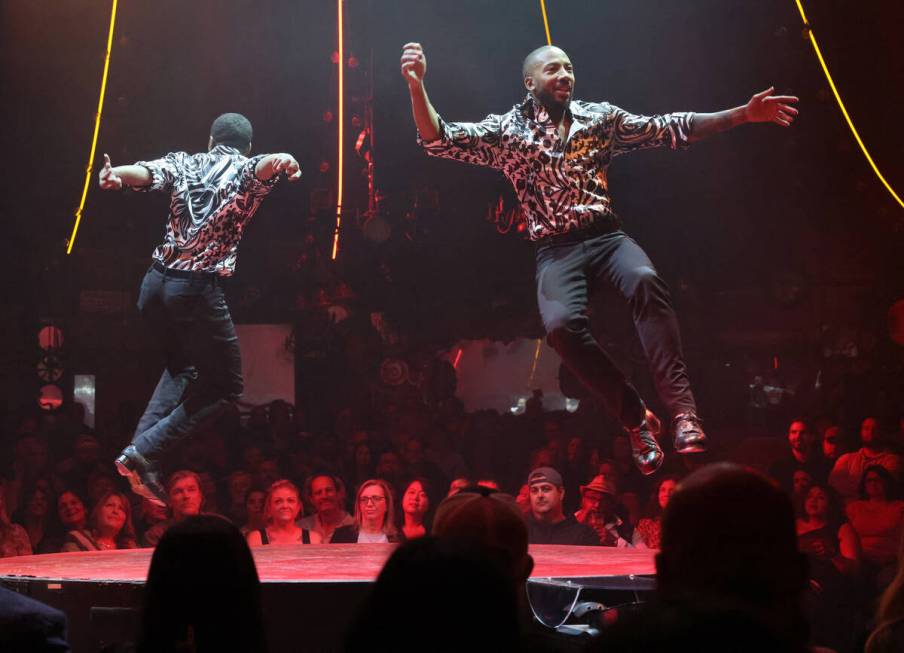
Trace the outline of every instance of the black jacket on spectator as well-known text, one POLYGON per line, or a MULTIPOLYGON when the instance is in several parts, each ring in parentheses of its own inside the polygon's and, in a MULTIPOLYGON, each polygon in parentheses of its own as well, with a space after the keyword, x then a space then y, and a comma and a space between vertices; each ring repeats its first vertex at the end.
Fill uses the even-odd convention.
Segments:
POLYGON ((0 651, 27 651, 31 653, 62 653, 70 651, 66 636, 66 617, 62 612, 13 591, 0 587, 0 651))
POLYGON ((528 517, 528 543, 535 544, 581 545, 588 546, 600 546, 599 537, 590 527, 580 523, 570 514, 563 520, 554 524, 548 524, 535 520, 532 516, 528 517))

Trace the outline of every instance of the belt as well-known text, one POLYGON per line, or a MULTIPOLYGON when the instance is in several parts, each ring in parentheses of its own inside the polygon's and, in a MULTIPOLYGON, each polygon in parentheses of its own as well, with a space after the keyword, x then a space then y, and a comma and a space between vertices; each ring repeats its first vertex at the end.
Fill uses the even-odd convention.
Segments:
POLYGON ((217 281, 220 276, 212 272, 181 270, 172 268, 166 266, 158 260, 154 260, 151 267, 166 276, 183 279, 187 279, 209 281, 217 281))
POLYGON ((611 221, 602 219, 598 219, 585 228, 575 229, 559 234, 555 234, 548 236, 536 241, 536 246, 541 247, 547 245, 552 245, 581 242, 599 236, 613 233, 620 230, 620 225, 615 221, 611 221))

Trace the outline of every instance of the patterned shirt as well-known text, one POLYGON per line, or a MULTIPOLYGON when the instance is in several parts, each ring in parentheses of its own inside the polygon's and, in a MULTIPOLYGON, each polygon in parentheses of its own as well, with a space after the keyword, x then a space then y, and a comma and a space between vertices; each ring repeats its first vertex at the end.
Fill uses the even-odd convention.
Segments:
POLYGON ((256 166, 265 155, 247 158, 234 147, 218 145, 208 152, 191 155, 184 152, 174 152, 154 161, 140 161, 135 164, 147 168, 153 177, 150 186, 131 188, 143 191, 165 191, 171 193, 170 214, 167 222, 164 242, 153 252, 153 258, 168 267, 187 271, 215 273, 221 276, 231 276, 235 270, 238 244, 248 223, 278 179, 278 174, 263 183, 255 174, 256 166))
POLYGON ((693 122, 693 113, 684 112, 650 116, 634 115, 608 103, 572 101, 568 109, 572 122, 568 136, 564 141, 559 136, 557 128, 545 109, 529 93, 525 100, 503 115, 491 114, 479 123, 446 123, 440 118, 440 137, 430 141, 418 140, 429 155, 457 160, 501 170, 515 187, 531 241, 584 228, 602 220, 616 227, 621 225, 612 208, 608 189, 607 170, 613 156, 638 149, 665 146, 675 149, 686 147, 693 122))

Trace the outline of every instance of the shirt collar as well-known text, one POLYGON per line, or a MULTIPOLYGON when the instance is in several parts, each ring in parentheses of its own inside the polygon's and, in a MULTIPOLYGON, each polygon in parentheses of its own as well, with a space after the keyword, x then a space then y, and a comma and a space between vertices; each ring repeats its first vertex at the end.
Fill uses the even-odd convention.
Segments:
POLYGON ((210 150, 210 154, 232 154, 236 153, 240 154, 240 151, 235 147, 223 144, 218 144, 210 150))
MULTIPOLYGON (((534 98, 529 92, 519 107, 522 113, 527 117, 539 123, 547 123, 550 121, 546 108, 534 98)), ((578 102, 571 101, 567 110, 574 119, 587 119, 591 114, 584 109, 578 102)))

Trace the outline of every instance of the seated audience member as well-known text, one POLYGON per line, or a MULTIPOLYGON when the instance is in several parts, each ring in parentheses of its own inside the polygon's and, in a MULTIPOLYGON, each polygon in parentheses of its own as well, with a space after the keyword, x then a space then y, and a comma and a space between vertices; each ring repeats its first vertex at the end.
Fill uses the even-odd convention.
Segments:
POLYGON ((861 448, 856 451, 839 456, 830 474, 829 483, 841 496, 845 500, 857 499, 859 485, 865 471, 869 466, 880 465, 890 472, 896 482, 900 480, 901 474, 901 460, 899 456, 889 451, 883 441, 878 420, 872 417, 868 417, 862 421, 860 432, 861 448))
POLYGON ((902 537, 899 550, 897 571, 895 577, 883 593, 879 601, 879 605, 875 621, 876 625, 867 641, 865 648, 865 653, 899 653, 904 650, 904 537, 902 537))
POLYGON ((167 521, 168 517, 168 511, 167 507, 151 501, 146 498, 141 498, 139 504, 139 509, 140 513, 136 527, 136 533, 140 534, 139 541, 144 542, 144 536, 150 529, 156 525, 167 521))
POLYGON ((817 482, 806 469, 800 468, 793 472, 790 494, 792 504, 797 512, 801 511, 809 489, 817 482))
POLYGON ((237 524, 241 524, 245 522, 248 517, 245 511, 246 507, 246 501, 249 490, 253 487, 253 476, 248 472, 244 470, 237 470, 228 475, 227 482, 227 486, 229 501, 229 505, 228 516, 237 524))
POLYGON ((0 651, 12 653, 16 652, 29 653, 67 653, 71 650, 67 641, 67 621, 64 613, 26 596, 0 586, 0 651))
POLYGON ((454 479, 450 484, 449 489, 447 493, 447 497, 453 496, 462 490, 472 485, 472 481, 469 479, 464 477, 460 477, 454 479))
POLYGON ((260 584, 254 561, 248 546, 238 529, 222 517, 214 515, 187 516, 163 534, 153 554, 143 597, 142 624, 137 649, 137 653, 159 653, 163 651, 191 651, 195 653, 219 653, 225 651, 241 651, 245 653, 263 653, 268 650, 262 610, 260 584))
POLYGON ((40 553, 53 553, 60 552, 69 531, 86 529, 87 513, 83 502, 77 494, 70 490, 65 490, 60 493, 56 503, 56 518, 55 523, 51 528, 51 532, 43 540, 40 553))
POLYGON ((267 522, 266 505, 267 492, 258 488, 250 488, 247 493, 245 503, 245 508, 246 520, 240 531, 246 536, 251 532, 265 527, 267 522))
POLYGON ((220 510, 218 496, 219 493, 217 483, 213 475, 207 471, 198 472, 200 490, 204 499, 202 505, 202 512, 209 513, 220 514, 220 510))
POLYGON ((46 536, 52 536, 51 501, 49 487, 46 482, 37 482, 37 483, 26 486, 22 494, 22 507, 13 517, 13 521, 20 523, 28 534, 31 550, 36 553, 47 553, 45 541, 46 536))
POLYGON ((101 498, 92 511, 86 529, 70 530, 62 547, 62 552, 91 551, 136 548, 137 544, 131 517, 131 506, 126 496, 117 492, 111 492, 101 498))
POLYGON ((331 543, 383 543, 401 541, 395 525, 395 515, 392 489, 384 479, 369 479, 362 483, 356 495, 354 524, 337 528, 333 535, 331 543))
POLYGON ((525 483, 519 488, 519 492, 515 498, 515 503, 525 516, 529 514, 531 510, 530 495, 530 489, 529 484, 525 483))
POLYGON ((375 473, 376 477, 383 480, 388 484, 390 488, 397 488, 402 486, 407 477, 407 473, 403 465, 402 460, 398 454, 392 450, 386 450, 379 455, 375 473))
POLYGON ((860 499, 850 502, 846 507, 847 516, 861 542, 863 559, 870 567, 869 571, 875 574, 884 570, 882 577, 890 573, 895 565, 904 521, 904 502, 898 498, 897 483, 890 473, 881 465, 873 465, 865 470, 860 486, 860 499))
POLYGON ((296 521, 302 509, 302 505, 299 489, 289 480, 278 480, 271 485, 267 493, 266 504, 267 525, 262 528, 249 532, 246 538, 250 546, 255 546, 271 544, 300 544, 320 543, 320 536, 296 525, 296 521))
POLYGON ((808 627, 801 608, 801 596, 807 585, 805 557, 797 551, 794 516, 788 496, 763 476, 727 462, 705 466, 681 481, 662 514, 661 551, 656 555, 657 587, 655 599, 605 631, 590 650, 608 653, 686 651, 790 652, 801 653, 807 650, 808 627))
POLYGON ((427 536, 405 543, 395 550, 385 565, 347 632, 343 650, 349 653, 384 651, 419 653, 428 650, 440 653, 469 651, 492 653, 520 650, 520 637, 516 593, 511 582, 507 566, 488 550, 454 539, 427 536), (405 627, 401 630, 389 626, 398 620, 400 606, 404 606, 405 627))
POLYGON ((0 482, 0 557, 10 557, 22 555, 31 555, 32 551, 28 535, 22 526, 11 521, 8 515, 6 505, 6 483, 0 482))
POLYGON ((574 517, 578 523, 588 526, 596 533, 600 543, 604 546, 621 547, 631 547, 632 527, 617 514, 616 488, 612 481, 602 475, 597 475, 586 485, 580 486, 581 503, 579 509, 574 513, 574 517))
POLYGON ((427 535, 429 531, 429 522, 427 515, 431 505, 431 501, 428 490, 430 486, 426 479, 420 478, 414 478, 404 489, 401 500, 402 515, 401 532, 405 540, 410 540, 427 535))
POLYGON ((174 524, 188 517, 200 514, 203 500, 199 477, 195 472, 187 470, 181 470, 173 473, 169 478, 166 485, 168 501, 172 517, 166 521, 156 524, 146 531, 143 542, 144 546, 151 547, 155 546, 165 531, 174 524))
POLYGON ((305 494, 308 501, 313 507, 315 512, 311 515, 303 517, 298 523, 301 527, 319 535, 322 543, 330 543, 334 533, 337 528, 354 524, 354 517, 345 510, 346 493, 343 481, 337 476, 326 473, 310 476, 305 483, 305 494))
POLYGON ((861 555, 859 540, 856 533, 844 517, 840 500, 832 489, 825 485, 813 485, 799 509, 796 525, 799 550, 808 556, 810 585, 806 604, 812 629, 812 641, 840 651, 854 650, 855 639, 863 632, 857 618, 861 611, 857 583, 861 555))
POLYGON ((532 471, 528 478, 530 494, 531 512, 527 519, 530 544, 599 545, 600 539, 592 528, 577 521, 573 515, 566 517, 563 510, 564 491, 562 478, 556 470, 550 467, 542 467, 532 471))
POLYGON ((634 546, 640 548, 659 549, 660 545, 661 522, 663 513, 677 486, 677 478, 673 476, 663 476, 657 484, 655 493, 651 495, 646 515, 639 521, 634 533, 632 542, 634 546))
POLYGON ((841 428, 836 425, 830 425, 824 430, 821 442, 823 458, 833 466, 841 454, 841 428))
POLYGON ((770 467, 769 475, 778 482, 780 486, 788 492, 792 491, 795 472, 802 470, 809 474, 815 483, 822 483, 827 480, 829 469, 828 465, 822 456, 822 452, 816 447, 817 441, 816 434, 803 419, 793 419, 790 424, 787 433, 788 448, 783 456, 770 467))

